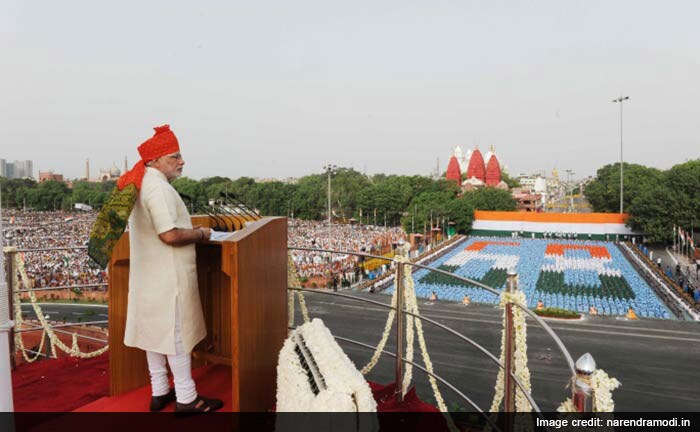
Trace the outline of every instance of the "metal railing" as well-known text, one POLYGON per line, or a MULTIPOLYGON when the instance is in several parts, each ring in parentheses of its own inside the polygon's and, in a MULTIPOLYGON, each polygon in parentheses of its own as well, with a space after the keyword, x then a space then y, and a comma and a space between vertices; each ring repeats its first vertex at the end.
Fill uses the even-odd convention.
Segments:
MULTIPOLYGON (((5 261, 8 268, 7 279, 8 277, 8 289, 9 293, 10 311, 14 310, 13 301, 15 293, 22 293, 42 291, 73 290, 79 290, 86 288, 107 287, 108 283, 79 284, 71 285, 39 287, 15 289, 15 277, 14 260, 17 253, 30 253, 51 251, 72 250, 87 250, 87 246, 68 246, 66 247, 30 248, 16 249, 7 253, 8 257, 5 261)), ((101 320, 99 321, 71 322, 66 322, 62 324, 54 324, 50 326, 57 333, 71 335, 74 333, 63 330, 58 330, 61 328, 92 325, 108 324, 108 320, 101 320)), ((44 330, 42 326, 37 326, 32 328, 12 329, 10 336, 10 341, 14 340, 12 333, 20 333, 40 331, 44 330)), ((83 339, 107 344, 109 341, 77 333, 77 337, 83 339)), ((14 350, 14 343, 11 341, 11 349, 14 350)), ((25 350, 32 353, 36 353, 31 350, 25 350)))
MULTIPOLYGON (((586 378, 595 370, 578 368, 565 345, 548 324, 525 305, 515 302, 508 302, 505 309, 506 331, 506 348, 505 363, 501 361, 480 344, 452 329, 427 317, 414 314, 404 309, 402 301, 404 292, 403 277, 404 265, 407 265, 446 275, 455 279, 486 290, 500 297, 501 291, 474 280, 460 276, 438 268, 432 268, 427 265, 408 262, 401 262, 394 259, 365 253, 302 247, 287 247, 291 251, 295 250, 350 255, 379 259, 395 263, 398 267, 395 282, 397 298, 397 307, 361 297, 341 293, 294 287, 289 287, 288 290, 312 292, 319 294, 336 296, 373 304, 383 308, 395 310, 397 315, 396 332, 396 353, 390 355, 396 359, 395 371, 396 375, 396 398, 399 403, 402 399, 403 378, 402 373, 404 359, 401 351, 404 344, 403 335, 403 324, 404 316, 409 315, 429 323, 455 336, 478 350, 506 372, 504 376, 504 412, 514 412, 516 387, 521 391, 536 412, 541 416, 541 411, 529 391, 528 393, 515 374, 513 357, 515 349, 513 325, 513 306, 517 307, 531 318, 553 339, 562 355, 571 374, 573 383, 571 396, 577 407, 581 411, 590 406, 590 390, 585 387, 586 378)), ((514 270, 509 271, 505 289, 514 293, 517 289, 517 275, 514 270)), ((484 412, 460 391, 456 393, 479 412, 484 412)), ((360 344, 370 349, 377 349, 367 344, 360 344)), ((447 386, 454 390, 454 385, 447 386)), ((389 354, 385 350, 382 354, 389 354)), ((444 384, 444 380, 438 379, 444 384)))

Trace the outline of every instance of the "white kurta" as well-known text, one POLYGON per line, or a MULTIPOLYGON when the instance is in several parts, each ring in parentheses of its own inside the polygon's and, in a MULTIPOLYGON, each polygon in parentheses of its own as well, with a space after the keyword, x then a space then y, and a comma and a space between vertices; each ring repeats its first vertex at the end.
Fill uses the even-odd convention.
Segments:
POLYGON ((124 341, 125 345, 168 355, 176 355, 174 335, 176 307, 179 315, 185 352, 190 352, 196 344, 205 337, 206 331, 198 289, 195 245, 170 246, 160 240, 158 235, 175 228, 192 228, 190 216, 184 203, 177 192, 170 184, 165 175, 156 169, 147 167, 140 192, 129 220, 130 258, 129 288, 126 327, 124 341))

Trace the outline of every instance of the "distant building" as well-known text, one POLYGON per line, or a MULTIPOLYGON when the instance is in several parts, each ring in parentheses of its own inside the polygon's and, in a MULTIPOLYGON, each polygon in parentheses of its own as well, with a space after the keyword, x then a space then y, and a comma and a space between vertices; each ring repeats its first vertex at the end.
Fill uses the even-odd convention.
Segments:
POLYGON ((487 186, 499 189, 508 190, 508 186, 502 179, 502 165, 497 156, 493 151, 493 147, 487 154, 486 163, 481 151, 477 148, 472 151, 470 148, 465 156, 460 147, 456 147, 450 161, 446 175, 448 180, 455 180, 460 179, 462 190, 467 191, 476 189, 487 186))
POLYGON ((9 179, 30 178, 34 178, 33 173, 33 162, 29 160, 20 161, 8 162, 4 159, 0 159, 0 176, 5 177, 9 179))
POLYGON ((62 174, 56 174, 51 171, 45 172, 41 172, 40 170, 39 175, 39 183, 41 183, 47 181, 53 181, 64 182, 64 179, 62 174))
POLYGON ((461 185, 461 178, 460 165, 457 157, 453 155, 450 159, 448 165, 446 173, 446 179, 457 183, 457 185, 461 185))
POLYGON ((517 203, 516 207, 517 211, 528 212, 539 212, 543 211, 543 194, 537 193, 532 193, 528 190, 521 188, 514 188, 512 191, 512 195, 517 203))

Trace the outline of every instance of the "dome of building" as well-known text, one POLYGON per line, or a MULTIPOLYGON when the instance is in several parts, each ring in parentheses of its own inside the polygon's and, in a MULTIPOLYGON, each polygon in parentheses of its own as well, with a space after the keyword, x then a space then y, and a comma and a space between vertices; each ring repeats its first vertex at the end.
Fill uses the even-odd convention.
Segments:
POLYGON ((119 177, 121 174, 121 172, 115 164, 114 163, 112 167, 110 170, 110 175, 113 177, 119 177))
POLYGON ((470 158, 468 167, 467 172, 467 179, 471 179, 473 177, 482 181, 485 181, 485 177, 486 171, 483 157, 479 149, 475 149, 472 154, 470 158))
POLYGON ((457 184, 461 184, 461 173, 459 163, 457 157, 452 156, 449 161, 446 174, 446 180, 452 180, 457 182, 457 184))
POLYGON ((490 186, 494 186, 498 185, 501 180, 501 172, 500 165, 495 155, 493 153, 488 160, 485 175, 485 183, 490 186))
POLYGON ((461 173, 465 172, 467 168, 469 157, 465 155, 460 146, 456 146, 453 154, 456 158, 459 164, 460 172, 461 173))

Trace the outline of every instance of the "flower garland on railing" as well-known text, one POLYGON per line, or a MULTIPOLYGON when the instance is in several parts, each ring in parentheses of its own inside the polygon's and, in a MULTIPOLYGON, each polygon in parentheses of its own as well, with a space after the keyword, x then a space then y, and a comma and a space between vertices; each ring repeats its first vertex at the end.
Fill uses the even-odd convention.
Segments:
MULTIPOLYGON (((298 277, 291 253, 288 253, 288 287, 301 288, 301 284, 298 277)), ((299 301, 300 308, 304 322, 306 323, 310 322, 308 311, 302 291, 296 291, 296 294, 299 301)), ((295 302, 294 297, 294 291, 289 293, 288 307, 289 317, 288 319, 290 327, 293 326, 294 320, 294 306, 295 302)))
MULTIPOLYGON (((433 376, 434 371, 432 362, 427 349, 421 320, 415 318, 420 316, 411 269, 410 265, 404 265, 403 283, 404 289, 404 300, 405 310, 416 315, 416 317, 406 314, 406 359, 403 383, 402 394, 406 395, 412 380, 412 364, 414 353, 414 341, 416 332, 423 359, 426 369, 429 373, 428 378, 440 411, 444 413, 448 413, 447 407, 437 385, 437 381, 433 376)), ((361 371, 362 375, 369 373, 377 363, 386 344, 395 318, 398 301, 398 290, 394 289, 391 300, 391 307, 381 339, 370 360, 361 371)), ((399 280, 399 269, 403 263, 411 263, 404 250, 399 249, 394 259, 397 264, 395 278, 397 284, 399 280)), ((445 414, 447 424, 451 431, 456 432, 457 429, 449 415, 445 414)))
MULTIPOLYGON (((610 377, 604 370, 598 368, 590 377, 590 382, 589 382, 593 400, 593 412, 613 412, 615 405, 612 396, 612 391, 621 386, 620 381, 615 378, 610 377)), ((578 412, 571 398, 567 398, 556 410, 560 412, 578 412)))
MULTIPOLYGON (((406 333, 407 337, 406 341, 407 345, 406 360, 413 362, 414 327, 417 334, 424 363, 427 369, 431 374, 434 373, 432 362, 429 355, 422 326, 422 320, 414 318, 412 315, 406 315, 406 333)), ((411 266, 404 266, 404 284, 405 302, 406 310, 420 317, 411 268, 411 266)), ((428 375, 429 380, 439 407, 441 411, 446 412, 447 408, 438 387, 435 379, 432 375, 428 375)), ((405 396, 410 386, 412 378, 412 365, 406 362, 402 391, 405 396)), ((400 264, 409 262, 408 258, 404 256, 399 255, 394 258, 400 264)))
MULTIPOLYGON (((56 358, 56 347, 73 357, 88 358, 99 356, 108 350, 109 344, 100 349, 89 353, 84 353, 80 351, 78 343, 78 334, 73 332, 71 348, 67 346, 57 337, 50 324, 46 319, 33 291, 26 291, 30 299, 34 311, 43 329, 42 337, 38 353, 42 351, 45 337, 48 336, 51 348, 52 356, 56 358)), ((29 287, 29 279, 27 275, 23 260, 14 247, 6 247, 3 252, 10 253, 14 258, 14 274, 10 275, 14 282, 13 286, 19 286, 20 277, 24 287, 29 287)), ((15 322, 17 327, 21 329, 24 322, 21 311, 21 300, 19 291, 14 290, 13 300, 15 311, 15 322)), ((32 362, 36 360, 40 354, 31 359, 26 354, 26 350, 20 332, 15 332, 15 339, 16 349, 21 351, 24 357, 28 362, 32 362)))
MULTIPOLYGON (((513 307, 513 320, 515 351, 514 354, 514 374, 523 386, 525 391, 531 395, 531 389, 530 374, 528 366, 527 353, 527 330, 524 311, 517 307, 513 307)), ((526 298, 524 292, 518 291, 511 293, 503 290, 500 299, 500 307, 504 309, 503 328, 501 342, 501 352, 499 360, 505 365, 506 320, 505 313, 505 304, 512 303, 526 304, 526 298)), ((502 401, 504 397, 505 368, 500 368, 498 373, 494 398, 490 410, 492 412, 498 412, 502 401)), ((516 411, 521 412, 528 412, 532 411, 532 406, 521 389, 517 386, 516 395, 516 411)))

